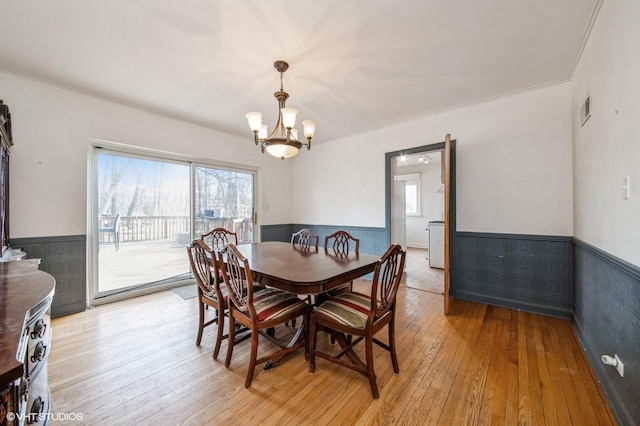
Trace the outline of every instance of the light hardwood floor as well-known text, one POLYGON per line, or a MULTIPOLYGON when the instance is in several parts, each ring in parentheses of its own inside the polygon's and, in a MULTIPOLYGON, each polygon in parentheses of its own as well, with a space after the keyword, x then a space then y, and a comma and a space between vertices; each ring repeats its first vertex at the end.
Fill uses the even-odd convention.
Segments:
MULTIPOLYGON (((373 400, 366 377, 319 359, 314 374, 310 374, 303 353, 299 351, 278 367, 267 371, 257 369, 251 389, 244 389, 249 341, 236 345, 230 369, 224 368, 225 342, 222 346, 221 359, 212 360, 214 325, 205 331, 202 347, 196 347, 197 307, 195 298, 184 300, 170 290, 104 306, 53 320, 53 340, 49 363, 49 380, 55 413, 80 413, 83 420, 74 424, 127 425, 211 424, 268 425, 332 424, 499 425, 587 425, 616 423, 600 388, 568 321, 463 301, 454 301, 451 316, 443 316, 443 296, 403 284, 399 292, 397 327, 400 373, 395 375, 386 351, 374 349, 380 399, 373 400)), ((410 282, 424 264, 408 258, 407 278, 410 282)), ((330 346, 329 339, 320 334, 319 345, 330 346)), ((359 279, 354 286, 365 290, 367 282, 359 279)), ((263 339, 261 349, 268 349, 270 343, 263 339)), ((51 421, 54 425, 72 423, 51 421)), ((289 331, 278 330, 278 336, 289 331)))

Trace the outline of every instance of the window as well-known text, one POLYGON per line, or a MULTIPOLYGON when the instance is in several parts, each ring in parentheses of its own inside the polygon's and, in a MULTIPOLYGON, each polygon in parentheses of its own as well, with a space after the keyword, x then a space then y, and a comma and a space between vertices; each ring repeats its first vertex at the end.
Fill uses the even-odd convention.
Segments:
POLYGON ((408 216, 420 216, 420 181, 406 181, 405 184, 406 214, 408 216))
POLYGON ((397 175, 393 178, 397 181, 403 181, 405 184, 405 212, 406 216, 412 216, 414 217, 421 216, 421 182, 420 173, 415 173, 413 174, 397 175))

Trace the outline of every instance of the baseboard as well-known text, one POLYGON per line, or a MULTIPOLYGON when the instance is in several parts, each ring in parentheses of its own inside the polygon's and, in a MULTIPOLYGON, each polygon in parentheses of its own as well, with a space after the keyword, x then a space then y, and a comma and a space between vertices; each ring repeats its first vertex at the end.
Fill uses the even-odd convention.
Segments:
POLYGON ((417 243, 406 243, 406 247, 408 248, 427 249, 429 248, 428 245, 421 244, 417 243))
POLYGON ((573 319, 572 311, 567 309, 561 309, 538 304, 530 303, 491 296, 461 291, 452 291, 451 296, 464 300, 482 303, 517 310, 533 313, 569 320, 573 319))

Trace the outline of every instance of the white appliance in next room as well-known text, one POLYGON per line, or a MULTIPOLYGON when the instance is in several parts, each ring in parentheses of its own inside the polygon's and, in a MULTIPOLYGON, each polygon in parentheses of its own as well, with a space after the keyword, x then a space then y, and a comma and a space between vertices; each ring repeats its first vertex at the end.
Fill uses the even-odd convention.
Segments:
POLYGON ((429 267, 436 268, 444 269, 444 221, 428 221, 429 241, 429 267))

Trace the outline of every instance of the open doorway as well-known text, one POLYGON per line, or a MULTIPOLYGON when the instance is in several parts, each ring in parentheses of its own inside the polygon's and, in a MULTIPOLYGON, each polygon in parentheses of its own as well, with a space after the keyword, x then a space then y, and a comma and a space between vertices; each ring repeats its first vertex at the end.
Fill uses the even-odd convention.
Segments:
MULTIPOLYGON (((398 243, 407 248, 407 265, 405 276, 408 286, 418 288, 440 294, 449 292, 450 282, 450 271, 454 270, 453 259, 451 254, 455 252, 455 241, 454 237, 456 226, 455 179, 455 142, 447 135, 445 142, 405 149, 385 154, 385 206, 386 220, 385 225, 388 241, 398 243), (422 238, 425 243, 417 244, 412 240, 413 236, 407 236, 407 230, 412 228, 407 226, 408 217, 401 212, 407 211, 398 207, 403 205, 406 210, 406 185, 400 185, 394 176, 399 175, 398 169, 402 170, 401 161, 402 156, 413 157, 417 156, 420 162, 420 155, 427 155, 431 157, 438 155, 440 166, 437 170, 443 177, 437 191, 443 189, 444 211, 445 264, 443 270, 429 266, 429 243, 428 222, 439 220, 439 212, 432 219, 427 210, 422 219, 428 225, 423 228, 422 238), (421 245, 424 247, 411 247, 415 245, 421 245), (399 194, 403 189, 405 194, 399 194)), ((449 299, 448 294, 444 296, 445 313, 448 313, 449 299)), ((436 211, 440 211, 437 206, 436 211)))
POLYGON ((444 186, 442 157, 442 149, 434 149, 397 155, 390 158, 392 178, 389 190, 391 194, 391 242, 402 245, 407 251, 407 258, 405 276, 406 286, 442 295, 444 288, 444 186))

